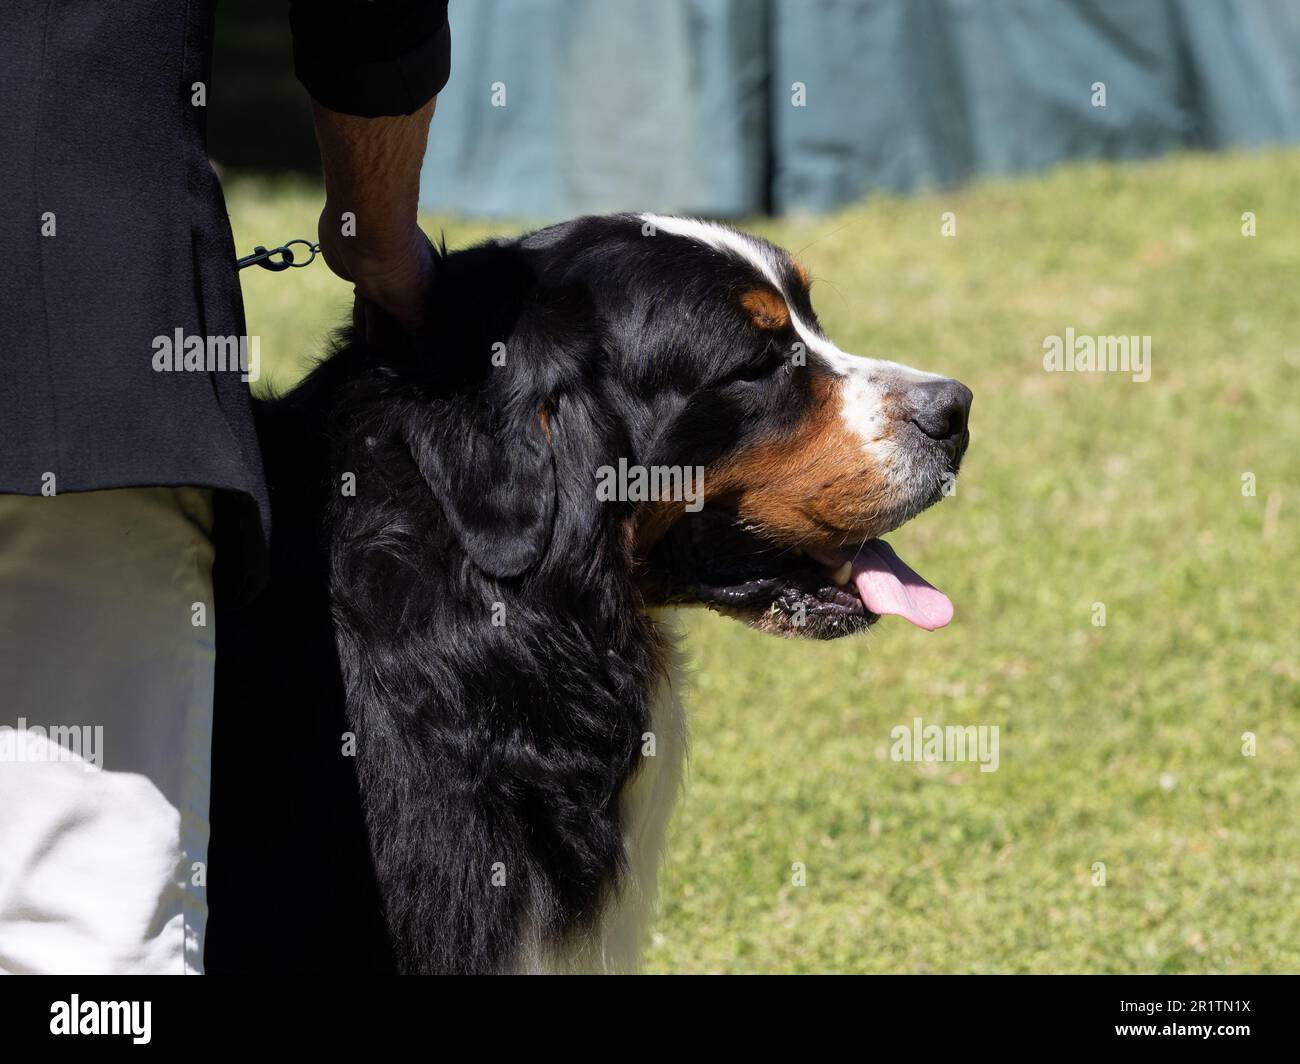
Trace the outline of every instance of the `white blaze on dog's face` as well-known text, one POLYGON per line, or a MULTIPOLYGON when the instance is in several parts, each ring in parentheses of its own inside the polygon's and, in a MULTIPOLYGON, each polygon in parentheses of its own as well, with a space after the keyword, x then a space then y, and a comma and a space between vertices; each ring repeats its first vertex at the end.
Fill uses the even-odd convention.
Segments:
MULTIPOLYGON (((756 332, 785 346, 811 392, 797 423, 741 444, 705 468, 705 498, 751 540, 778 549, 782 579, 764 577, 756 566, 739 564, 728 574, 725 562, 715 584, 704 583, 700 600, 760 627, 784 634, 830 636, 854 631, 884 614, 897 614, 928 630, 945 625, 953 614, 949 600, 909 569, 878 536, 890 532, 949 492, 968 441, 969 390, 954 380, 894 362, 848 355, 823 334, 812 313, 806 272, 783 250, 724 226, 696 220, 648 214, 641 216, 656 236, 694 241, 747 268, 754 282, 738 294, 756 332), (786 572, 789 558, 803 555, 816 574, 786 572), (819 622, 808 627, 798 619, 813 611, 819 622)), ((695 523, 695 540, 703 554, 722 537, 716 520, 695 523)), ((758 553, 742 539, 736 538, 736 553, 758 553)))

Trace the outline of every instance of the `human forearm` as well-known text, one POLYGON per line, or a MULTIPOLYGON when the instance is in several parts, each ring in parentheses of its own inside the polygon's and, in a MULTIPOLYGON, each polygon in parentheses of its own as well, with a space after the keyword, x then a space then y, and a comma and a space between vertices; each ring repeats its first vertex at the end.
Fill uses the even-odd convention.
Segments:
POLYGON ((416 224, 420 170, 426 148, 429 125, 436 103, 436 97, 411 116, 365 118, 334 112, 313 101, 313 111, 325 180, 327 209, 334 209, 340 234, 351 233, 352 257, 382 257, 404 246, 416 224))
POLYGON ((320 217, 319 234, 323 254, 332 271, 356 285, 358 295, 382 308, 409 329, 417 329, 422 322, 424 297, 433 277, 434 261, 431 247, 417 223, 419 177, 436 97, 410 116, 366 118, 334 112, 313 101, 313 111, 326 188, 326 201, 320 217))

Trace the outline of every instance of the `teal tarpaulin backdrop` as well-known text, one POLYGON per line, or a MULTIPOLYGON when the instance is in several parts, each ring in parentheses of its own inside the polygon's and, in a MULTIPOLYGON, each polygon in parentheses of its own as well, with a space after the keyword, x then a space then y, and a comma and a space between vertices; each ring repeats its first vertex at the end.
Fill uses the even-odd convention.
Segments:
POLYGON ((879 190, 905 192, 975 177, 1038 169, 1070 157, 1136 158, 1178 148, 1218 148, 1300 140, 1300 0, 472 0, 452 3, 453 76, 439 101, 422 182, 423 205, 467 214, 548 219, 595 211, 645 209, 723 216, 826 210, 879 190))

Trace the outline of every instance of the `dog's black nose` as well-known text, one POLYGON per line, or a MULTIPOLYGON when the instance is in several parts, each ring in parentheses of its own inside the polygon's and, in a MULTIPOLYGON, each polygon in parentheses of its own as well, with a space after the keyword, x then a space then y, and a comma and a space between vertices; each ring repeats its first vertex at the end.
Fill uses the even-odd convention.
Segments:
POLYGON ((922 432, 934 440, 959 444, 965 437, 973 394, 966 386, 953 379, 939 379, 915 385, 908 391, 908 398, 913 410, 912 420, 922 432))

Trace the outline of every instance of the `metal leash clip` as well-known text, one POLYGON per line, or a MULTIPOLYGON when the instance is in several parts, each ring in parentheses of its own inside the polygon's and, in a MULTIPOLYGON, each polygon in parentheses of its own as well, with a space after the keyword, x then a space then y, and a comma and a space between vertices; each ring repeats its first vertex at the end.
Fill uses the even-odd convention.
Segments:
POLYGON ((279 247, 268 249, 259 245, 255 247, 253 253, 237 260, 236 266, 238 270, 255 265, 272 272, 280 272, 291 267, 300 268, 310 265, 320 252, 320 245, 301 238, 288 241, 279 247), (304 245, 307 249, 307 257, 302 261, 296 261, 293 245, 304 245))

